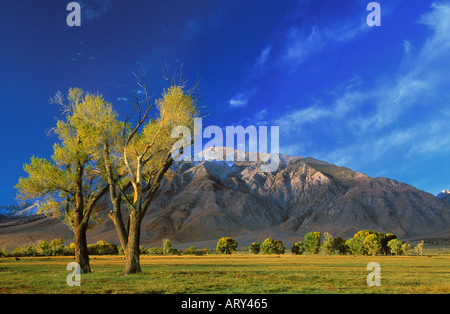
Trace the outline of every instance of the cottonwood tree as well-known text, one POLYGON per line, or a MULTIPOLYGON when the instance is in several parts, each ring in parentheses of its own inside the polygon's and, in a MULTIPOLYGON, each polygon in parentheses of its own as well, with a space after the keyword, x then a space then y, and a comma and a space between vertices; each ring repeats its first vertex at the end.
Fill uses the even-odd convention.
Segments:
POLYGON ((269 238, 265 240, 261 244, 260 248, 261 254, 276 254, 280 255, 285 253, 285 248, 282 242, 283 241, 275 240, 271 239, 273 238, 269 238))
POLYGON ((411 247, 411 246, 408 242, 404 242, 402 245, 402 252, 407 256, 409 255, 409 251, 411 247))
POLYGON ((303 242, 301 241, 298 242, 293 244, 292 248, 291 249, 292 254, 297 255, 302 255, 305 251, 305 247, 303 242))
POLYGON ((321 246, 321 233, 319 232, 311 232, 305 235, 304 243, 304 246, 307 252, 314 254, 318 254, 320 250, 321 246))
POLYGON ((381 253, 383 248, 381 242, 380 236, 376 233, 372 233, 372 234, 367 235, 363 241, 363 245, 368 254, 374 256, 381 253))
POLYGON ((83 90, 76 88, 71 88, 66 101, 60 92, 51 101, 62 106, 65 120, 59 120, 53 131, 59 138, 59 142, 54 144, 52 159, 32 157, 30 163, 24 165, 24 169, 28 176, 20 179, 16 186, 19 200, 36 199, 40 201, 38 212, 49 217, 62 219, 74 232, 75 252, 77 262, 80 266, 82 273, 91 272, 86 239, 86 234, 92 214, 95 212, 97 203, 108 190, 108 184, 101 178, 100 173, 96 167, 99 156, 98 144, 95 139, 107 130, 97 121, 113 121, 116 117, 110 105, 105 103, 101 95, 84 94, 83 90))
POLYGON ((123 123, 121 134, 116 134, 117 130, 114 126, 112 132, 106 134, 98 141, 102 143, 103 164, 101 168, 109 187, 109 194, 113 210, 109 214, 117 230, 119 238, 125 254, 125 260, 124 275, 141 272, 139 250, 141 226, 142 221, 158 189, 165 174, 169 172, 174 163, 175 156, 180 152, 172 151, 173 144, 178 141, 180 134, 176 134, 172 138, 174 127, 181 126, 188 129, 192 135, 194 127, 194 118, 198 116, 196 89, 187 90, 181 80, 176 85, 172 79, 169 87, 164 91, 161 98, 151 101, 147 91, 143 73, 138 73, 138 85, 143 93, 133 92, 133 112, 123 123), (141 94, 145 95, 143 99, 139 99, 141 94), (127 223, 123 222, 125 216, 127 223))
POLYGON ((323 252, 327 255, 331 255, 335 253, 336 249, 335 244, 335 239, 333 239, 333 236, 327 232, 325 232, 323 236, 324 238, 323 244, 322 247, 323 252))
POLYGON ((424 242, 423 239, 420 243, 419 242, 415 248, 414 246, 414 250, 416 253, 418 257, 419 253, 422 257, 423 253, 423 248, 424 242))
POLYGON ((221 254, 233 254, 238 246, 238 244, 235 240, 230 237, 222 237, 218 242, 216 246, 216 251, 221 254))
POLYGON ((249 250, 250 252, 255 254, 259 254, 260 252, 260 243, 256 242, 254 242, 250 245, 249 250))
POLYGON ((172 240, 168 239, 163 239, 163 251, 164 255, 171 253, 172 248, 173 244, 172 240))
POLYGON ((387 245, 388 245, 389 249, 390 249, 391 253, 394 253, 396 257, 397 256, 402 253, 402 248, 403 242, 397 239, 392 239, 394 240, 390 240, 387 245))

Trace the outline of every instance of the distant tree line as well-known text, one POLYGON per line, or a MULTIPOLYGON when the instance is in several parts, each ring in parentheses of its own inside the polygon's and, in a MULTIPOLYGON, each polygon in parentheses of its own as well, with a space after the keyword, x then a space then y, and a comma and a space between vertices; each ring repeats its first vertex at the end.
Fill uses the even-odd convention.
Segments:
MULTIPOLYGON (((327 232, 311 232, 305 235, 304 241, 295 242, 291 248, 291 253, 295 255, 301 255, 305 252, 314 255, 321 253, 327 255, 337 254, 342 255, 396 255, 410 255, 412 248, 415 254, 423 256, 423 249, 424 241, 419 242, 413 249, 409 243, 398 240, 396 235, 390 233, 386 234, 370 230, 361 230, 355 234, 353 238, 345 240, 340 237, 335 238, 327 232)), ((199 256, 207 254, 233 254, 237 251, 238 243, 230 237, 223 237, 217 242, 216 249, 201 249, 191 246, 182 250, 173 247, 173 242, 169 239, 164 239, 162 247, 150 247, 140 246, 140 255, 194 255, 199 256)), ((75 256, 75 243, 65 246, 63 240, 55 239, 49 242, 44 240, 39 241, 34 245, 29 244, 15 249, 10 254, 1 249, 0 257, 59 256, 75 256)), ((248 247, 242 247, 241 250, 256 254, 269 255, 273 254, 278 255, 285 254, 286 248, 281 241, 268 238, 261 243, 255 241, 248 247)), ((87 245, 89 255, 124 255, 122 247, 115 244, 108 243, 103 240, 96 243, 87 245)))
MULTIPOLYGON (((305 235, 305 239, 294 244, 291 250, 292 254, 300 255, 306 252, 312 254, 318 254, 321 252, 326 255, 338 254, 343 255, 349 254, 354 255, 368 255, 372 256, 379 255, 409 255, 411 249, 411 245, 398 239, 396 235, 391 233, 384 234, 380 232, 369 230, 361 230, 356 233, 353 238, 345 240, 340 237, 335 238, 326 231, 323 235, 319 232, 311 232, 305 235)), ((423 240, 413 249, 418 256, 423 254, 423 240)))
MULTIPOLYGON (((344 255, 348 254, 355 255, 369 255, 373 256, 378 255, 409 255, 412 246, 409 243, 398 240, 396 235, 390 233, 386 234, 370 230, 361 230, 355 234, 353 238, 345 240, 340 237, 334 238, 330 233, 312 232, 305 235, 304 240, 294 243, 291 249, 291 253, 295 255, 301 255, 305 252, 314 255, 321 253, 327 255, 334 255, 332 254, 344 255)), ((285 254, 286 249, 281 240, 276 240, 268 238, 261 243, 253 242, 248 248, 243 246, 242 251, 248 251, 254 254, 259 254, 268 255, 273 254, 280 255, 285 254)), ((228 237, 220 239, 217 244, 216 251, 222 254, 231 254, 235 252, 238 245, 236 241, 228 237)), ((414 252, 418 255, 423 255, 423 241, 422 241, 414 248, 414 252)))
MULTIPOLYGON (((17 247, 11 252, 5 252, 5 250, 0 250, 0 257, 32 257, 55 256, 75 256, 75 244, 71 242, 68 246, 64 246, 64 241, 61 239, 55 239, 49 242, 44 240, 37 241, 36 244, 27 244, 21 247, 17 247)), ((216 254, 217 251, 207 248, 199 249, 194 246, 191 246, 183 250, 175 248, 173 248, 173 242, 169 239, 163 239, 163 247, 150 247, 140 246, 140 255, 195 255, 216 254)), ((125 255, 122 246, 103 241, 99 241, 96 243, 87 245, 88 255, 125 255)))
MULTIPOLYGON (((52 256, 75 256, 75 244, 71 243, 67 246, 64 245, 64 241, 61 239, 54 239, 49 242, 45 240, 36 241, 36 244, 27 244, 21 247, 16 247, 13 251, 9 253, 2 250, 0 252, 0 257, 29 257, 52 256)), ((87 245, 88 255, 112 255, 119 254, 120 250, 118 246, 104 241, 99 241, 96 243, 87 245)))
MULTIPOLYGON (((291 248, 291 253, 295 255, 301 255, 305 252, 309 254, 316 255, 320 253, 327 255, 331 255, 335 254, 342 255, 369 255, 373 256, 378 255, 409 255, 412 249, 411 244, 397 239, 396 235, 391 233, 385 234, 380 232, 369 230, 361 230, 355 234, 353 238, 345 240, 340 237, 334 238, 330 233, 312 232, 305 235, 304 241, 295 242, 291 248)), ((254 254, 285 254, 285 248, 282 242, 269 238, 261 243, 253 242, 249 247, 244 249, 254 254)), ((424 241, 422 241, 413 248, 416 255, 423 255, 423 249, 424 241)))

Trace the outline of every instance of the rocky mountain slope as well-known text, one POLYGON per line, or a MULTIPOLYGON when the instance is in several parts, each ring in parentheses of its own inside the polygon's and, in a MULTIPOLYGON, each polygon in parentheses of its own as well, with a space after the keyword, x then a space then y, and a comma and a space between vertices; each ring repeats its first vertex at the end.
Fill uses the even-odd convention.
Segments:
MULTIPOLYGON (((301 240, 304 235, 311 231, 329 232, 347 239, 360 229, 369 229, 396 234, 403 239, 414 239, 432 237, 436 234, 447 234, 450 229, 450 205, 438 198, 404 183, 386 178, 373 178, 361 173, 314 159, 281 155, 279 171, 264 174, 260 170, 261 162, 244 162, 206 161, 195 163, 185 163, 164 181, 142 224, 141 242, 145 245, 161 245, 162 238, 172 238, 176 247, 185 247, 192 244, 213 247, 220 237, 232 236, 242 245, 248 245, 254 241, 261 241, 270 236, 282 240, 287 244, 301 240)), ((60 233, 67 243, 73 241, 67 227, 45 218, 19 225, 0 225, 0 247, 5 246, 9 239, 15 236, 15 242, 37 240, 45 236, 47 232, 60 233)), ((88 242, 101 240, 118 243, 116 232, 112 223, 107 216, 108 203, 106 198, 102 206, 106 209, 102 214, 105 220, 89 233, 88 242)))

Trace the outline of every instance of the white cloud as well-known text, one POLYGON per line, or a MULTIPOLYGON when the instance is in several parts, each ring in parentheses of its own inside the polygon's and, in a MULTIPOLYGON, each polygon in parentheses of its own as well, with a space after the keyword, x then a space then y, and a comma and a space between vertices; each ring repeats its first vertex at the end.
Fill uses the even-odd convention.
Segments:
MULTIPOLYGON (((416 156, 423 158, 431 158, 450 151, 450 127, 448 110, 443 107, 450 105, 450 95, 448 88, 450 81, 448 74, 450 67, 450 22, 450 5, 434 4, 429 12, 422 17, 419 22, 428 26, 433 31, 421 46, 416 45, 413 50, 407 38, 403 43, 405 54, 396 73, 380 74, 374 83, 365 83, 360 78, 356 78, 330 92, 331 100, 317 99, 307 106, 300 109, 292 109, 273 121, 280 126, 280 132, 283 136, 281 149, 286 148, 292 153, 313 155, 324 160, 356 169, 376 168, 375 164, 384 162, 390 158, 397 163, 379 165, 386 171, 394 171, 394 167, 411 167, 416 156), (325 145, 314 140, 322 137, 325 145)), ((308 54, 320 50, 322 39, 326 37, 320 35, 320 30, 316 30, 303 41, 307 42, 305 50, 291 51, 291 58, 307 58, 308 54)))
POLYGON ((266 116, 268 112, 266 109, 264 109, 256 113, 254 119, 258 122, 264 119, 266 116))
POLYGON ((411 53, 412 47, 411 43, 409 41, 405 40, 404 40, 402 44, 402 45, 404 49, 405 54, 409 55, 411 53))
MULTIPOLYGON (((302 127, 308 124, 313 125, 316 123, 325 121, 329 127, 342 127, 342 121, 347 118, 348 113, 356 110, 362 107, 368 95, 356 89, 362 84, 360 77, 354 77, 334 90, 329 92, 333 97, 333 101, 327 106, 323 105, 321 100, 316 99, 313 104, 300 109, 296 108, 287 112, 274 121, 275 124, 280 126, 280 133, 289 134, 301 134, 303 131, 302 127)), ((348 127, 352 127, 352 123, 348 123, 348 127)))
POLYGON ((313 123, 320 119, 332 116, 333 111, 325 108, 321 108, 315 105, 313 105, 306 108, 291 111, 285 114, 275 121, 274 124, 280 126, 280 134, 287 134, 300 133, 302 125, 309 123, 313 123))
POLYGON ((265 66, 270 57, 271 52, 272 48, 271 46, 267 46, 262 50, 255 63, 255 66, 253 66, 257 69, 261 68, 265 66))
POLYGON ((237 94, 236 96, 229 100, 229 103, 231 107, 242 107, 247 105, 248 104, 248 100, 241 94, 237 94))
POLYGON ((406 55, 403 66, 406 70, 399 70, 397 77, 383 84, 379 84, 372 89, 366 92, 368 96, 376 105, 376 113, 363 118, 359 122, 362 131, 367 129, 378 130, 397 122, 404 114, 411 110, 417 110, 421 107, 433 105, 432 100, 439 96, 441 90, 446 89, 450 82, 448 75, 448 71, 450 64, 448 56, 450 55, 450 23, 448 17, 450 13, 450 5, 445 6, 433 4, 430 12, 422 16, 419 22, 429 26, 434 32, 425 42, 419 51, 414 55, 411 49, 411 46, 406 39, 403 43, 406 55))
POLYGON ((434 47, 439 46, 442 48, 448 49, 450 47, 450 43, 448 40, 450 29, 450 22, 449 18, 450 12, 450 5, 447 3, 434 3, 431 5, 432 11, 428 12, 430 13, 425 14, 420 18, 419 23, 426 25, 434 31, 434 35, 427 43, 424 48, 424 54, 440 52, 433 49, 434 47))
POLYGON ((254 88, 249 90, 242 92, 237 93, 235 96, 228 101, 230 107, 234 108, 238 108, 247 106, 249 102, 249 99, 257 92, 257 88, 254 88))
POLYGON ((328 49, 336 45, 354 40, 359 35, 368 30, 368 27, 357 20, 350 20, 343 22, 339 22, 329 25, 313 25, 309 30, 299 27, 291 27, 287 33, 283 43, 283 52, 280 59, 285 62, 295 70, 300 65, 313 56, 318 54, 326 48, 328 49))

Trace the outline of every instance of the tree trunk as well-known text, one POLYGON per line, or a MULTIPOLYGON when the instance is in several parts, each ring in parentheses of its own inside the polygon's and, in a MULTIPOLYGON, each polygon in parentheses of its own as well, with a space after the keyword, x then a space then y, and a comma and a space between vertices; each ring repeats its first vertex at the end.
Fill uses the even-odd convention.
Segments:
POLYGON ((126 262, 125 263, 125 267, 123 273, 126 276, 130 274, 138 273, 142 272, 140 265, 140 228, 141 220, 139 216, 133 212, 130 212, 129 223, 130 223, 128 233, 128 239, 126 248, 125 253, 126 262))
POLYGON ((82 274, 91 272, 87 247, 86 234, 86 230, 83 229, 85 228, 78 227, 75 232, 75 251, 76 261, 80 266, 81 272, 82 274))
POLYGON ((128 240, 127 232, 123 221, 121 212, 120 207, 120 197, 111 197, 111 201, 113 205, 113 211, 110 212, 108 216, 113 222, 115 226, 116 230, 118 234, 119 240, 125 254, 128 240))
POLYGON ((84 165, 78 160, 76 170, 75 192, 74 199, 75 197, 74 208, 75 206, 74 215, 74 219, 73 226, 75 237, 75 250, 76 262, 80 265, 81 273, 90 273, 91 271, 89 261, 89 257, 87 247, 86 235, 87 223, 83 223, 84 213, 83 186, 83 179, 84 165))

